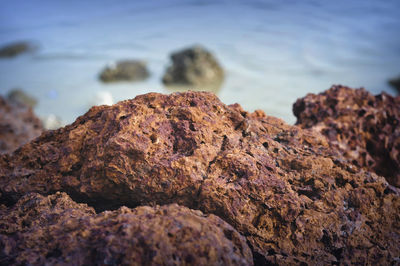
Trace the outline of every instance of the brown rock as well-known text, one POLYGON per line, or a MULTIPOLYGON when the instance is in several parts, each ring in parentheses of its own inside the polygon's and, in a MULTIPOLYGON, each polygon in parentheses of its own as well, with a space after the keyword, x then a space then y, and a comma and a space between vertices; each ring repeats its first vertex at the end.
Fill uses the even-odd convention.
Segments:
POLYGON ((18 104, 14 104, 5 100, 5 99, 0 96, 0 154, 14 151, 17 148, 35 138, 41 134, 43 130, 43 127, 40 121, 34 114, 31 108, 18 104))
POLYGON ((222 81, 224 77, 224 71, 213 54, 201 46, 197 45, 172 53, 171 56, 172 64, 167 69, 162 80, 164 84, 174 86, 178 85, 201 86, 199 87, 209 86, 217 88, 221 86, 222 81))
POLYGON ((0 48, 0 58, 3 57, 14 57, 26 52, 34 50, 35 48, 33 45, 27 42, 23 41, 19 42, 11 43, 9 43, 0 48))
POLYGON ((184 265, 252 265, 252 255, 244 237, 239 234, 233 227, 214 215, 204 215, 200 211, 196 211, 174 204, 161 207, 139 207, 133 210, 125 207, 112 211, 95 214, 94 210, 86 205, 73 202, 65 193, 57 193, 46 197, 33 193, 22 197, 14 207, 0 209, 0 264, 5 265, 184 265))
POLYGON ((393 185, 400 187, 400 96, 396 97, 392 97, 384 92, 375 96, 363 89, 353 89, 341 86, 333 86, 332 88, 318 95, 310 94, 304 98, 297 100, 293 107, 293 111, 298 120, 296 124, 304 128, 311 128, 321 133, 326 136, 332 148, 339 151, 346 158, 355 165, 359 166, 383 176, 393 185))
POLYGON ((123 60, 125 61, 120 61, 115 64, 115 66, 107 66, 101 73, 99 77, 101 81, 106 82, 129 81, 138 81, 146 79, 149 75, 146 64, 145 62, 134 60, 123 60))
POLYGON ((14 104, 29 107, 34 108, 37 104, 37 100, 33 97, 23 91, 24 90, 18 89, 12 89, 7 95, 7 100, 14 104))
POLYGON ((394 78, 390 80, 389 79, 389 84, 395 89, 396 89, 399 94, 400 94, 400 76, 394 78))
POLYGON ((326 139, 314 131, 288 125, 276 118, 268 117, 261 111, 250 113, 243 111, 239 105, 226 106, 210 93, 187 92, 164 95, 151 93, 111 106, 94 107, 72 124, 56 131, 46 133, 13 154, 0 157, 0 183, 1 201, 10 206, 23 195, 32 191, 46 194, 64 190, 75 200, 88 203, 99 210, 114 208, 124 205, 135 207, 139 205, 176 203, 217 215, 229 223, 246 237, 251 246, 256 264, 275 263, 284 265, 289 263, 332 264, 368 263, 387 264, 394 261, 400 255, 400 193, 398 189, 389 185, 384 178, 357 168, 331 149, 326 139))

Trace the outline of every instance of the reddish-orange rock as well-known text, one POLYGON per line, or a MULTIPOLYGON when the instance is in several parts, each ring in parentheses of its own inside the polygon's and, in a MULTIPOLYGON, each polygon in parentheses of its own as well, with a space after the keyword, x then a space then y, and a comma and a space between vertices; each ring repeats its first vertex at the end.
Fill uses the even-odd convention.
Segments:
POLYGON ((58 130, 44 133, 41 137, 24 146, 13 154, 0 157, 0 184, 1 200, 4 204, 11 205, 28 192, 47 194, 57 191, 65 191, 78 202, 85 202, 99 210, 116 208, 123 205, 134 207, 139 205, 176 203, 217 215, 229 223, 246 237, 251 246, 256 264, 271 263, 286 264, 290 263, 331 264, 370 263, 385 264, 396 261, 400 253, 400 193, 398 189, 389 185, 384 178, 347 163, 342 156, 331 149, 325 137, 311 130, 305 130, 285 124, 282 120, 267 116, 262 112, 247 113, 238 105, 225 106, 213 94, 188 92, 168 95, 151 93, 111 106, 94 107, 86 114, 78 118, 73 124, 58 130))
POLYGON ((96 215, 93 209, 84 204, 78 204, 74 202, 64 193, 57 193, 46 197, 33 193, 25 196, 11 208, 4 207, 0 209, 0 265, 7 265, 253 265, 251 252, 246 243, 246 239, 228 224, 214 215, 205 215, 198 211, 191 210, 176 204, 152 207, 147 206, 131 209, 124 207, 114 211, 106 211, 96 215))
POLYGON ((338 151, 351 162, 356 165, 367 169, 385 177, 391 185, 400 186, 400 96, 396 97, 392 97, 384 92, 375 96, 363 89, 353 89, 341 86, 334 86, 330 89, 317 95, 310 94, 303 98, 297 100, 293 107, 294 114, 297 118, 296 124, 304 128, 311 128, 321 133, 326 136, 332 148, 338 151))
POLYGON ((4 98, 0 96, 0 154, 5 153, 11 152, 26 143, 40 135, 44 129, 41 122, 34 114, 31 108, 24 106, 7 102, 4 98))

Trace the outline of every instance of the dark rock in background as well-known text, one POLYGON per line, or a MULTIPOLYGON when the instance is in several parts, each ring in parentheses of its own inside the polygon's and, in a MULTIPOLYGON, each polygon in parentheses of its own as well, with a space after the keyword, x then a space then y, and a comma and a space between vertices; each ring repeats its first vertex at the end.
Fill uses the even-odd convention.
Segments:
POLYGON ((214 215, 204 215, 199 211, 195 211, 175 204, 159 207, 139 207, 133 210, 125 207, 116 210, 96 214, 92 208, 84 204, 78 204, 73 201, 64 193, 57 193, 46 197, 33 193, 23 197, 12 208, 8 208, 3 205, 0 209, 0 264, 5 265, 183 265, 251 265, 253 261, 251 252, 246 243, 246 239, 237 232, 233 227, 214 215))
POLYGON ((11 152, 26 143, 39 136, 44 130, 41 121, 35 115, 30 107, 8 101, 0 96, 0 154, 5 153, 11 152))
POLYGON ((383 176, 387 179, 389 183, 398 187, 400 186, 400 96, 394 97, 384 93, 375 96, 363 89, 353 89, 341 86, 333 86, 332 88, 318 95, 313 94, 309 94, 305 97, 297 100, 293 107, 293 111, 297 119, 297 125, 303 128, 311 128, 321 133, 326 136, 332 149, 339 151, 349 161, 358 166, 383 176))
POLYGON ((396 77, 398 78, 394 78, 390 80, 389 79, 389 84, 394 88, 397 90, 398 94, 400 94, 400 76, 396 77))
POLYGON ((18 42, 12 43, 5 45, 2 47, 0 47, 0 58, 3 57, 14 57, 26 52, 31 51, 35 49, 33 45, 28 42, 21 41, 23 42, 18 42))
POLYGON ((195 46, 173 53, 171 56, 172 64, 167 69, 162 80, 165 85, 181 85, 200 86, 204 86, 216 84, 220 84, 222 81, 224 76, 224 72, 217 60, 211 53, 201 46, 195 46))
POLYGON ((281 265, 306 263, 313 264, 393 264, 400 254, 400 190, 388 184, 384 178, 348 163, 342 154, 332 149, 325 137, 314 131, 288 125, 279 119, 267 116, 261 111, 247 113, 238 104, 227 106, 220 102, 217 97, 209 93, 186 92, 167 95, 151 93, 110 106, 93 107, 71 125, 45 134, 13 153, 0 157, 0 202, 10 207, 28 192, 38 192, 46 196, 60 190, 68 193, 75 201, 86 203, 100 211, 114 209, 124 205, 132 208, 142 205, 166 204, 175 203, 218 216, 230 224, 248 240, 256 264, 276 263, 281 265))
POLYGON ((102 72, 99 77, 103 82, 129 81, 138 81, 146 79, 149 75, 146 64, 145 62, 134 60, 126 60, 124 61, 117 62, 115 66, 109 66, 105 68, 102 72))
POLYGON ((23 90, 19 89, 13 89, 7 94, 7 98, 9 101, 18 105, 34 108, 37 104, 37 100, 33 97, 24 92, 23 90))

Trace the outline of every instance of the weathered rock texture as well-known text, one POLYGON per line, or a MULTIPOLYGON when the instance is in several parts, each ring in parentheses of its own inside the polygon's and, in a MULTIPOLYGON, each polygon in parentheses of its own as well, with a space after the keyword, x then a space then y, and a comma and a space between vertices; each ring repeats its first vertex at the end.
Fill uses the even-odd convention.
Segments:
POLYGON ((324 136, 309 130, 303 130, 296 126, 289 126, 279 119, 267 116, 262 112, 247 113, 238 105, 225 106, 213 94, 188 92, 168 95, 151 93, 110 106, 94 107, 70 125, 56 131, 44 133, 41 137, 24 146, 13 154, 0 157, 0 201, 9 206, 15 203, 20 197, 29 192, 48 194, 58 191, 66 191, 75 201, 87 203, 99 210, 116 208, 123 205, 134 207, 140 205, 176 203, 217 215, 229 223, 246 237, 251 246, 256 264, 271 263, 349 264, 354 263, 388 264, 398 259, 400 252, 400 190, 389 185, 384 178, 347 163, 342 156, 333 152, 324 136))
POLYGON ((134 60, 127 60, 123 61, 117 62, 115 66, 109 66, 105 68, 102 72, 99 77, 103 82, 129 81, 138 81, 146 79, 149 75, 145 62, 134 60))
POLYGON ((367 169, 385 177, 391 185, 400 186, 400 97, 393 97, 385 93, 380 94, 375 96, 363 89, 353 89, 341 86, 333 86, 332 88, 318 95, 310 94, 303 98, 297 100, 293 107, 293 111, 297 119, 297 125, 306 128, 311 128, 321 133, 326 136, 332 148, 339 151, 351 162, 356 165, 367 169))
POLYGON ((180 85, 203 86, 215 85, 222 82, 224 76, 224 72, 215 57, 211 53, 201 46, 194 46, 180 51, 176 52, 171 55, 172 63, 167 69, 163 79, 164 84, 169 85, 180 85))
POLYGON ((14 57, 23 53, 34 50, 34 49, 33 45, 27 42, 21 41, 22 42, 17 42, 8 44, 0 48, 0 57, 14 57))
POLYGON ((22 105, 9 102, 0 96, 0 154, 14 151, 17 148, 35 138, 41 134, 43 130, 43 127, 41 122, 34 114, 31 108, 22 105))
POLYGON ((0 210, 0 265, 7 265, 248 265, 252 264, 252 255, 244 237, 239 234, 233 227, 214 215, 204 215, 199 211, 194 211, 176 204, 159 207, 139 207, 133 210, 125 207, 112 211, 107 211, 96 215, 93 209, 84 204, 78 204, 73 201, 64 193, 57 193, 46 197, 33 193, 25 196, 13 207, 9 209, 3 206, 0 210))

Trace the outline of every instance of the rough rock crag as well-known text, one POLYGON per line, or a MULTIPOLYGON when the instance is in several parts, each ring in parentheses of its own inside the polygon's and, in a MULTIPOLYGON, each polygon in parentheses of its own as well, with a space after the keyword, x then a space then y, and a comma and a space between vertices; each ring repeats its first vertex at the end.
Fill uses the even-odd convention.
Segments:
POLYGON ((31 108, 20 104, 14 104, 6 100, 0 96, 0 154, 5 153, 11 152, 13 151, 22 145, 39 136, 44 130, 41 121, 34 114, 31 108))
POLYGON ((363 89, 353 89, 341 86, 333 86, 332 88, 318 95, 310 94, 303 98, 297 100, 293 107, 293 111, 298 120, 296 124, 304 128, 311 128, 321 133, 326 136, 331 147, 339 152, 351 162, 356 165, 383 176, 393 185, 400 187, 400 96, 396 97, 392 97, 384 92, 375 96, 363 89))
POLYGON ((199 211, 195 211, 175 204, 171 205, 151 207, 147 206, 131 209, 124 207, 114 211, 107 211, 96 215, 94 209, 84 204, 78 204, 73 201, 64 193, 57 193, 46 197, 33 193, 22 197, 13 208, 0 207, 0 265, 143 265, 252 265, 252 255, 244 237, 223 220, 213 215, 204 215, 199 211))
POLYGON ((227 106, 220 102, 217 97, 209 93, 186 92, 167 95, 151 93, 110 106, 94 107, 70 125, 56 131, 46 132, 40 137, 12 154, 0 157, 0 201, 10 207, 28 192, 37 192, 45 195, 60 191, 68 193, 75 201, 87 203, 98 210, 115 209, 124 205, 132 208, 141 205, 164 204, 175 203, 216 215, 229 223, 246 238, 252 250, 255 264, 277 263, 282 265, 306 263, 313 264, 388 264, 397 261, 400 253, 400 189, 390 186, 384 178, 348 163, 342 156, 331 149, 325 137, 313 131, 285 124, 282 120, 267 116, 261 111, 246 113, 238 104, 227 106))

